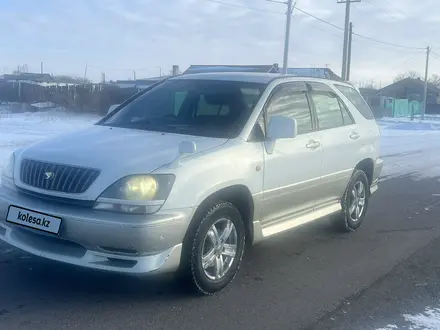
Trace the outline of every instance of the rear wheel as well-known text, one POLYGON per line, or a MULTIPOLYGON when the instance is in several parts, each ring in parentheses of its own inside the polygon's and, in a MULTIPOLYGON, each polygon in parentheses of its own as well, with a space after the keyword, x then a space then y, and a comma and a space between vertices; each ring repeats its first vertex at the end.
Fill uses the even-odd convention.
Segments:
POLYGON ((214 204, 206 210, 190 242, 192 244, 191 249, 187 249, 191 254, 188 259, 190 275, 189 279, 194 288, 199 292, 206 295, 210 295, 223 289, 233 280, 239 269, 244 251, 245 241, 245 231, 243 221, 240 213, 234 205, 228 202, 221 201, 214 204))
POLYGON ((356 231, 361 225, 364 220, 368 206, 370 192, 367 175, 361 170, 356 170, 353 174, 341 201, 342 207, 342 213, 337 220, 339 228, 346 232, 356 231))

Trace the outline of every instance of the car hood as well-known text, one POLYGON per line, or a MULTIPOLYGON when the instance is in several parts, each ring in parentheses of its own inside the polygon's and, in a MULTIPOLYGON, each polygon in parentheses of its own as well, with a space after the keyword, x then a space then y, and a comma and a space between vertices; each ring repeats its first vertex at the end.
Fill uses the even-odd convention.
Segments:
POLYGON ((110 127, 95 125, 86 129, 72 133, 60 135, 33 145, 24 150, 20 158, 26 158, 43 161, 98 169, 105 173, 117 176, 123 176, 131 174, 149 173, 162 166, 172 162, 178 154, 179 144, 184 141, 195 141, 197 150, 196 154, 224 144, 228 139, 201 137, 167 133, 110 127))

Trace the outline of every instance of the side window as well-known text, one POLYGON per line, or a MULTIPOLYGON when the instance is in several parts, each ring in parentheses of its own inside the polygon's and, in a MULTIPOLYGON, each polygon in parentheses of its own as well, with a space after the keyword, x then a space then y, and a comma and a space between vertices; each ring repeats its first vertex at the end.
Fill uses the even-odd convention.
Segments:
POLYGON ((262 131, 264 134, 265 136, 266 132, 266 128, 265 124, 264 111, 262 111, 257 121, 257 123, 260 127, 262 131))
POLYGON ((256 123, 250 135, 250 137, 249 141, 252 142, 259 142, 264 141, 266 134, 265 122, 264 115, 264 111, 262 111, 258 118, 256 123))
POLYGON ((344 125, 350 125, 355 123, 352 117, 347 108, 343 103, 342 100, 339 99, 340 108, 342 112, 342 114, 344 125))
POLYGON ((298 90, 294 85, 287 84, 279 87, 275 91, 269 102, 267 109, 268 120, 270 121, 270 117, 276 115, 280 115, 296 119, 298 127, 298 134, 304 134, 312 131, 313 129, 311 113, 306 93, 298 90))
MULTIPOLYGON (((330 93, 321 93, 311 92, 310 94, 312 99, 315 106, 317 116, 320 129, 329 129, 344 126, 344 119, 343 112, 347 110, 342 108, 339 99, 334 95, 330 93)), ((349 117, 348 113, 345 115, 349 117)))
POLYGON ((364 117, 369 120, 374 119, 374 117, 370 108, 361 95, 354 88, 347 86, 336 84, 335 83, 335 87, 351 102, 362 115, 364 117))

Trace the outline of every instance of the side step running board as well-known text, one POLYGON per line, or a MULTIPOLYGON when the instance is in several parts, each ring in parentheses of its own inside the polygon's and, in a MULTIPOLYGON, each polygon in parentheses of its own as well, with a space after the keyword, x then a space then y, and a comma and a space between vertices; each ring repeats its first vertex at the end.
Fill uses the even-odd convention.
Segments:
POLYGON ((342 209, 340 204, 336 203, 325 207, 291 219, 289 220, 278 222, 262 229, 262 233, 264 238, 280 233, 284 232, 304 224, 314 221, 341 211, 342 209))

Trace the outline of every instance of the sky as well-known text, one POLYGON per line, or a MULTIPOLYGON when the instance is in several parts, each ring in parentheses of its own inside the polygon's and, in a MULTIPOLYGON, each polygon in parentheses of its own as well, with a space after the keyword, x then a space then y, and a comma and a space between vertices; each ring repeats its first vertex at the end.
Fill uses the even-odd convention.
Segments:
MULTIPOLYGON (((84 77, 87 64, 87 78, 99 82, 103 71, 107 80, 133 78, 135 70, 137 79, 167 74, 175 63, 183 72, 190 64, 270 64, 283 62, 286 4, 262 0, 220 0, 232 6, 208 0, 77 0, 73 1, 53 0, 0 0, 0 39, 2 43, 0 54, 0 71, 8 74, 19 65, 27 64, 30 72, 40 72, 40 62, 44 63, 44 72, 84 77)), ((363 84, 374 83, 380 87, 390 83, 397 74, 411 70, 424 74, 426 46, 432 46, 433 52, 430 62, 430 73, 440 74, 440 0, 363 0, 351 5, 351 17, 355 33, 384 42, 376 42, 354 35, 353 40, 351 81, 363 84), (389 43, 404 47, 391 46, 384 43, 389 43)), ((293 13, 289 52, 289 67, 328 67, 340 76, 341 70, 345 5, 333 0, 297 0, 297 7, 334 25, 326 24, 297 10, 293 13)))

